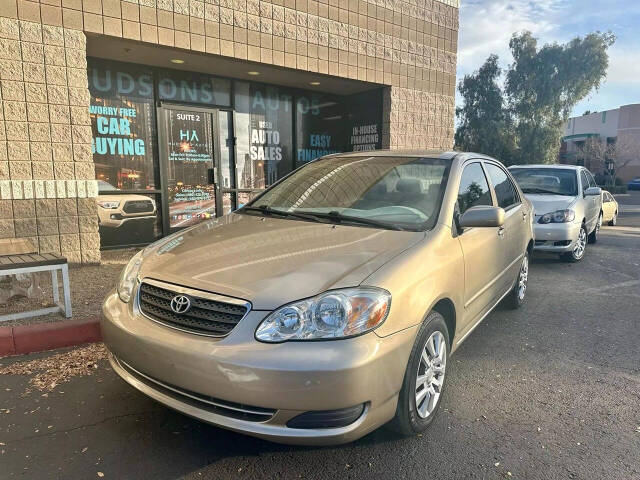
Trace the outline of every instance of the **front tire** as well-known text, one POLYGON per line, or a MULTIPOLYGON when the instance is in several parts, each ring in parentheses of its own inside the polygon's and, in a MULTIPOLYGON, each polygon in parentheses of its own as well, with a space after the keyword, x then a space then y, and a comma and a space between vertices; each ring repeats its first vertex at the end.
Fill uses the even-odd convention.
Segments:
POLYGON ((395 416, 390 425, 394 430, 403 435, 408 436, 421 432, 428 428, 436 415, 443 396, 445 384, 445 377, 450 343, 448 331, 444 318, 439 312, 432 311, 427 317, 421 326, 410 355, 401 390, 399 394, 398 403, 395 416))
POLYGON ((577 240, 575 242, 573 250, 570 252, 563 254, 562 258, 567 261, 575 263, 581 261, 584 257, 586 251, 586 247, 588 242, 588 237, 585 224, 582 224, 579 233, 577 240))
POLYGON ((588 242, 594 245, 597 241, 597 237, 598 235, 603 222, 603 218, 602 211, 599 215, 596 225, 592 233, 590 235, 589 233, 588 242))
POLYGON ((617 224, 617 220, 618 212, 616 211, 613 216, 611 220, 608 223, 609 226, 616 226, 617 224))
POLYGON ((528 278, 529 260, 529 255, 528 251, 525 251, 524 255, 515 285, 509 295, 505 298, 507 306, 512 309, 519 309, 524 303, 526 296, 528 278))

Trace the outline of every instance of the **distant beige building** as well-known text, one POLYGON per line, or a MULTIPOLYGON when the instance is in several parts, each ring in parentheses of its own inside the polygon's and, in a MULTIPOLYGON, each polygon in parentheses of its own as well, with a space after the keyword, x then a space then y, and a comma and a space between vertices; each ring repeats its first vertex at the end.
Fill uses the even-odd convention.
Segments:
POLYGON ((459 0, 39 0, 0 0, 0 238, 28 237, 39 251, 62 253, 72 262, 98 262, 101 248, 147 243, 181 228, 226 213, 296 167, 326 153, 379 148, 452 148, 459 0))
POLYGON ((559 157, 560 163, 581 164, 586 166, 596 173, 600 173, 604 167, 604 161, 592 161, 590 165, 589 158, 584 158, 584 148, 586 143, 595 140, 601 143, 601 148, 604 155, 615 160, 618 168, 617 176, 626 181, 640 175, 640 104, 629 104, 616 109, 570 118, 566 126, 559 157))

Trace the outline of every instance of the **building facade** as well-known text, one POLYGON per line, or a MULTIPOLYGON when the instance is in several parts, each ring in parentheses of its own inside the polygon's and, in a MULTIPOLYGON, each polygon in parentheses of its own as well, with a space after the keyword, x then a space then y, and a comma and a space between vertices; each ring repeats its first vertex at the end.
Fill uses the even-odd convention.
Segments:
POLYGON ((613 160, 616 167, 616 175, 625 182, 640 175, 640 104, 629 104, 616 109, 586 114, 582 116, 570 118, 566 125, 559 156, 560 163, 581 164, 587 166, 594 173, 603 173, 607 160, 613 160))
POLYGON ((62 253, 73 263, 98 263, 101 248, 143 244, 184 227, 229 212, 296 167, 326 153, 381 148, 452 148, 459 0, 205 0, 0 0, 0 238, 29 238, 38 251, 62 253))

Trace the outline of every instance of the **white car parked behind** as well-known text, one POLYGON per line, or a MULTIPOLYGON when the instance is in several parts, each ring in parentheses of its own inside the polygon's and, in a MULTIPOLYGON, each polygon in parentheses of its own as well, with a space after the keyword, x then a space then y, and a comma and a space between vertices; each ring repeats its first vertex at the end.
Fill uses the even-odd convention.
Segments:
POLYGON ((603 222, 608 224, 610 226, 614 226, 617 224, 617 220, 619 209, 618 203, 610 192, 603 190, 602 193, 602 200, 603 222))
POLYGON ((601 190, 596 184, 592 175, 585 167, 566 165, 518 165, 509 168, 528 200, 534 205, 534 234, 535 240, 534 249, 551 253, 558 253, 566 260, 574 262, 580 261, 584 256, 588 243, 595 243, 603 218, 601 190))

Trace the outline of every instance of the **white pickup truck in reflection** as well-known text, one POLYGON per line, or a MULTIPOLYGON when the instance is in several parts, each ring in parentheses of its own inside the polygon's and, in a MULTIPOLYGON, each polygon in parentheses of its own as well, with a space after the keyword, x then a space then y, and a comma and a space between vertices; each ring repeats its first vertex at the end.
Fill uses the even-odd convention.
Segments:
MULTIPOLYGON (((120 236, 125 233, 132 236, 131 241, 136 237, 148 237, 153 240, 157 214, 155 200, 145 195, 118 193, 119 189, 109 183, 102 180, 98 180, 99 193, 96 199, 99 227, 103 243, 109 245, 111 237, 115 235, 120 236), (115 193, 106 193, 111 191, 115 193)), ((122 243, 122 237, 118 243, 122 243)), ((130 243, 138 243, 137 240, 130 243)))

